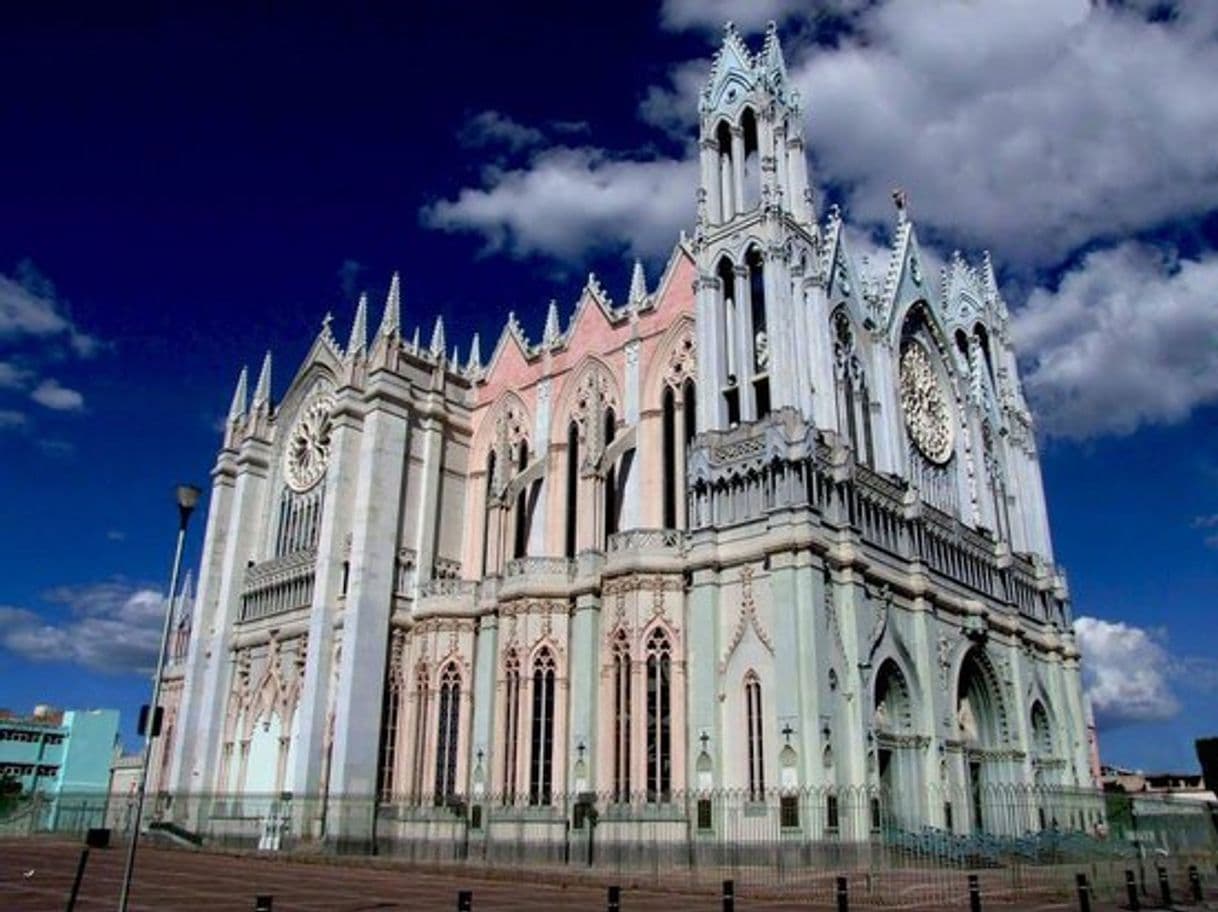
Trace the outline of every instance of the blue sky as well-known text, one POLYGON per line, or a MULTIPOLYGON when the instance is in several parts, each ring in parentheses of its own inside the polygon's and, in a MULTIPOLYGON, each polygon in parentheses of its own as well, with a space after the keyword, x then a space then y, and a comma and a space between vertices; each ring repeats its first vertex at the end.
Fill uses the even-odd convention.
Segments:
MULTIPOLYGON (((381 300, 393 269, 402 271, 404 319, 427 335, 437 313, 464 354, 474 331, 493 341, 509 309, 536 336, 551 298, 568 314, 590 269, 620 299, 635 255, 654 277, 694 210, 696 98, 724 19, 735 19, 756 47, 766 19, 778 19, 792 79, 802 91, 818 206, 839 202, 876 271, 883 272, 893 186, 902 186, 929 258, 991 249, 1014 317, 1026 386, 1037 416, 1057 557, 1068 570, 1106 762, 1149 768, 1196 766, 1192 738, 1218 733, 1218 652, 1211 633, 1218 586, 1218 226, 1218 13, 1208 4, 1071 0, 826 0, 665 0, 591 17, 577 4, 450 6, 345 5, 341 11, 268 4, 247 12, 183 12, 158 4, 0 11, 0 483, 5 509, 0 512, 0 705, 118 706, 129 721, 143 699, 157 635, 154 591, 166 583, 175 522, 171 487, 181 479, 206 485, 236 373, 272 346, 281 393, 328 310, 342 338, 359 290, 381 300)), ((189 562, 197 563, 203 516, 191 528, 189 562)))

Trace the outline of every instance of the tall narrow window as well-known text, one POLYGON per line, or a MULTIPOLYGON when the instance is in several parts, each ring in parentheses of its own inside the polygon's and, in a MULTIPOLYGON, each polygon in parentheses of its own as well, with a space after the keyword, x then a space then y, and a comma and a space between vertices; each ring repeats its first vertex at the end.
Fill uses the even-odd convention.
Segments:
POLYGON ((749 672, 745 679, 745 694, 747 725, 748 771, 749 795, 751 801, 759 801, 764 799, 765 790, 761 695, 761 684, 755 673, 749 672))
POLYGON ((456 780, 459 718, 461 685, 459 672, 455 662, 450 662, 444 669, 440 677, 439 694, 439 709, 437 720, 435 799, 436 804, 444 804, 456 794, 457 786, 456 780))
POLYGON ((389 685, 384 697, 381 732, 380 759, 378 774, 378 792, 381 801, 392 801, 396 785, 395 778, 395 766, 401 696, 399 682, 396 674, 391 669, 389 685))
POLYGON ((668 802, 671 796, 671 661, 669 640, 663 631, 657 628, 647 640, 647 702, 646 711, 647 733, 647 793, 649 802, 668 802))
POLYGON ((614 715, 613 762, 614 801, 629 802, 631 787, 631 702, 632 698, 630 649, 627 634, 620 629, 614 639, 613 658, 614 715))
POLYGON ((483 523, 482 554, 482 576, 488 575, 488 560, 492 518, 492 497, 494 490, 494 479, 496 467, 496 455, 494 449, 490 450, 487 461, 483 523))
POLYGON ((551 802, 552 788, 554 718, 555 662, 549 649, 543 648, 535 659, 533 679, 531 759, 530 770, 530 803, 547 805, 551 802))
POLYGON ((696 385, 692 379, 687 379, 684 384, 682 393, 684 426, 684 438, 687 445, 691 443, 697 432, 696 421, 696 385))
POLYGON ((676 430, 675 402, 672 389, 666 385, 663 396, 662 414, 663 448, 663 528, 677 528, 676 430))
POLYGON ((505 697, 504 742, 503 748, 504 760, 503 798, 506 805, 514 803, 516 794, 520 699, 520 663, 514 649, 508 653, 505 663, 505 697))
POLYGON ((722 333, 722 342, 725 354, 725 385, 729 387, 737 383, 737 335, 738 331, 736 310, 735 271, 730 259, 723 257, 719 261, 716 271, 722 297, 722 306, 720 314, 722 333))
POLYGON ((579 436, 577 423, 573 420, 568 428, 567 451, 566 505, 565 553, 568 558, 574 558, 577 551, 579 463, 579 436))
POLYGON ((425 780, 424 773, 426 763, 427 721, 430 705, 430 693, 428 672, 425 665, 420 663, 416 671, 415 714, 412 767, 412 799, 417 802, 422 800, 425 780))
MULTIPOLYGON (((526 556, 528 547, 529 525, 529 519, 528 515, 529 501, 527 486, 521 485, 516 497, 514 557, 519 558, 526 556)), ((517 471, 522 472, 528 465, 529 454, 527 443, 521 441, 519 445, 517 471)))
MULTIPOLYGON (((615 462, 609 462, 605 469, 604 486, 604 544, 607 550, 609 536, 618 531, 617 469, 615 462)), ((604 445, 607 450, 613 441, 616 433, 616 417, 612 408, 606 410, 604 421, 604 445)))
POLYGON ((759 160, 758 130, 756 116, 751 108, 745 108, 740 119, 740 123, 743 141, 742 185, 741 189, 743 197, 739 202, 739 211, 744 212, 753 210, 760 204, 761 195, 762 175, 759 160))

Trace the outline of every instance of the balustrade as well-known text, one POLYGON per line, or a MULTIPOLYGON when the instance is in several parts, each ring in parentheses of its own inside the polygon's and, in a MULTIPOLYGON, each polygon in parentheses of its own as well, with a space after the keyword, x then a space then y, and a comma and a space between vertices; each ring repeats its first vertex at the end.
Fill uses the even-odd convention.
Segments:
POLYGON ((309 606, 312 602, 316 560, 316 550, 311 548, 300 550, 247 568, 241 599, 240 622, 246 622, 309 606))

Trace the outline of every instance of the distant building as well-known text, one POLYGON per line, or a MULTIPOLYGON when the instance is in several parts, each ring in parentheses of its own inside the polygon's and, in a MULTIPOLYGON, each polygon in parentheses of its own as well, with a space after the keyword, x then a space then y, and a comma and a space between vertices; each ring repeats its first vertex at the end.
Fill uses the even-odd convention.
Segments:
POLYGON ((124 754, 116 747, 112 759, 105 826, 119 830, 127 830, 133 821, 142 759, 141 754, 124 754))
POLYGON ((24 793, 60 794, 70 792, 105 792, 109 784, 111 759, 117 737, 119 714, 117 710, 62 711, 39 705, 28 718, 6 713, 0 714, 0 774, 14 777, 20 782, 24 793))
POLYGON ((31 810, 40 820, 39 827, 51 830, 76 831, 101 824, 104 815, 112 758, 117 740, 119 711, 106 709, 70 711, 65 712, 39 705, 31 716, 22 717, 0 712, 0 775, 12 776, 20 783, 22 795, 32 796, 31 810))

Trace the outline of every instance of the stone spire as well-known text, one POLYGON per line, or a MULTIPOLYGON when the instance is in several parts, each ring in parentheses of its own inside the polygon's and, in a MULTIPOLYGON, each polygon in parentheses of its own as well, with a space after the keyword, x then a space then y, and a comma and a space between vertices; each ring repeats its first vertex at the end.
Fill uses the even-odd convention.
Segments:
POLYGON ((351 358, 356 354, 366 350, 367 293, 362 293, 358 300, 346 353, 346 357, 351 358))
POLYGON ((543 347, 550 348, 557 344, 561 334, 557 303, 552 298, 549 302, 542 340, 543 347))
POLYGON ((247 389, 248 379, 248 369, 244 365, 239 374, 228 414, 229 423, 236 421, 245 415, 248 407, 248 393, 247 389))
POLYGON ((640 259, 636 259, 633 268, 628 299, 630 304, 637 307, 645 298, 647 294, 646 281, 644 270, 640 259))
POLYGON ((478 333, 475 333, 472 339, 469 355, 466 367, 466 373, 472 376, 480 372, 482 368, 480 349, 480 338, 478 333))
POLYGON ((253 396, 253 407, 265 406, 269 408, 271 389, 271 377, 272 355, 269 349, 265 355, 253 396))
POLYGON ((434 325, 429 348, 430 353, 433 357, 440 358, 444 356, 446 347, 444 326, 442 316, 438 315, 434 325))
POLYGON ((416 325, 413 333, 411 345, 412 350, 417 354, 420 348, 420 328, 416 325))
POLYGON ((400 281, 399 274, 395 271, 392 276, 384 311, 378 334, 384 336, 394 335, 400 331, 400 281))
POLYGON ((190 617, 193 600, 193 576, 192 571, 188 569, 185 576, 177 601, 174 622, 180 629, 190 617))

